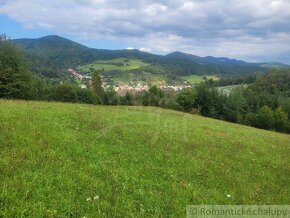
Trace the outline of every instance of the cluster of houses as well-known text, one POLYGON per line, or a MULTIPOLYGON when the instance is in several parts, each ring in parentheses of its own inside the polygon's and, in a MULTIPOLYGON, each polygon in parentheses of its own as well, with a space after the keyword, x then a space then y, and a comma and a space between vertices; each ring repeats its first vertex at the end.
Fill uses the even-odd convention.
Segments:
POLYGON ((86 79, 91 80, 91 76, 86 75, 82 75, 78 72, 70 68, 69 70, 68 68, 68 71, 73 77, 82 81, 84 79, 86 79))
MULTIPOLYGON (((137 84, 133 84, 127 85, 129 84, 118 83, 112 86, 102 79, 103 80, 103 84, 102 85, 105 90, 113 87, 116 92, 120 95, 124 95, 128 92, 133 93, 141 92, 149 90, 149 86, 147 84, 145 85, 139 83, 137 84)), ((180 91, 184 89, 191 88, 191 86, 189 83, 185 83, 181 85, 172 86, 174 85, 165 85, 159 86, 160 89, 164 91, 180 91)), ((85 80, 87 84, 91 84, 91 76, 85 75, 83 75, 73 69, 68 69, 68 71, 72 77, 81 81, 85 80)), ((80 86, 85 89, 87 88, 87 87, 83 82, 80 86)))
MULTIPOLYGON (((149 86, 147 85, 143 85, 139 84, 135 85, 128 85, 118 84, 114 86, 115 91, 119 94, 122 95, 126 94, 126 92, 136 93, 137 92, 147 91, 149 90, 149 86)), ((185 83, 181 85, 172 86, 174 85, 168 85, 158 86, 161 90, 166 91, 179 91, 193 87, 190 84, 186 83, 185 83)))
POLYGON ((175 86, 171 85, 163 86, 158 87, 162 90, 167 91, 180 91, 186 89, 191 88, 193 87, 189 84, 187 83, 183 83, 185 84, 175 86))
POLYGON ((115 85, 114 86, 114 90, 120 95, 124 95, 128 92, 133 93, 145 91, 148 91, 149 87, 148 85, 143 85, 139 84, 135 85, 129 85, 117 84, 115 85))

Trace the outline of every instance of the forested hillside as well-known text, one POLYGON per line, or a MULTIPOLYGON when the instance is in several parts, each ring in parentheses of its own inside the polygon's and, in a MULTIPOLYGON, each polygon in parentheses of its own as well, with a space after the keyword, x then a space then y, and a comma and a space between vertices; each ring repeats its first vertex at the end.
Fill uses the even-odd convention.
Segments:
POLYGON ((31 72, 32 72, 40 76, 45 77, 49 79, 58 78, 68 78, 67 70, 66 70, 62 67, 59 66, 52 61, 49 60, 44 57, 39 56, 28 52, 23 52, 22 56, 24 62, 31 72))
POLYGON ((175 52, 167 55, 157 55, 136 50, 114 50, 92 49, 74 42, 58 36, 48 36, 37 39, 23 39, 13 40, 13 43, 17 44, 18 46, 29 54, 37 55, 50 61, 62 68, 75 67, 91 63, 98 60, 110 60, 118 58, 130 58, 139 59, 151 65, 151 67, 162 68, 167 74, 174 75, 206 75, 219 74, 223 75, 250 74, 260 72, 266 72, 268 68, 266 63, 262 64, 253 64, 242 61, 225 58, 203 57, 205 58, 179 52, 175 52))

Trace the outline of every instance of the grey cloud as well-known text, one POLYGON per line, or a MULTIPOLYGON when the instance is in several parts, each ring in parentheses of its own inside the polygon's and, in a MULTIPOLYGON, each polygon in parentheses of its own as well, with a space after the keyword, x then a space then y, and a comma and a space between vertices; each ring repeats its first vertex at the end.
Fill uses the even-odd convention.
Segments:
POLYGON ((53 0, 49 1, 31 0, 24 1, 20 0, 2 0, 0 6, 0 13, 5 14, 31 28, 49 29, 58 33, 71 34, 92 39, 110 39, 125 42, 133 47, 141 47, 150 49, 156 52, 167 52, 177 50, 181 50, 199 55, 206 55, 227 56, 249 60, 262 60, 271 57, 275 61, 279 60, 290 63, 290 1, 286 0, 161 0, 157 1, 147 0, 67 0, 53 0))

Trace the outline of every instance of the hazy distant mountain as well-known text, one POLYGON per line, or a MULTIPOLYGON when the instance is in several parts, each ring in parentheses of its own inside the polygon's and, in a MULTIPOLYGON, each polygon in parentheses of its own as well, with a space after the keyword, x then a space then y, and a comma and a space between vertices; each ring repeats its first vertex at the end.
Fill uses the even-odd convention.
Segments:
POLYGON ((205 57, 201 57, 194 55, 184 53, 180 52, 174 52, 167 55, 166 56, 166 57, 173 58, 181 60, 185 60, 193 62, 197 65, 209 68, 211 68, 210 71, 217 71, 218 74, 241 74, 248 73, 261 72, 259 71, 264 72, 268 70, 268 66, 261 66, 260 64, 248 63, 244 61, 240 60, 232 59, 224 57, 215 57, 209 56, 205 57))
POLYGON ((208 56, 203 59, 209 63, 220 64, 237 65, 247 65, 250 64, 244 61, 234 59, 230 59, 226 57, 218 57, 218 58, 210 56, 208 56))
POLYGON ((174 52, 173 52, 166 55, 166 57, 175 58, 185 59, 188 60, 198 62, 203 62, 203 58, 200 57, 195 55, 189 54, 188 54, 178 51, 174 52))
POLYGON ((215 57, 211 56, 201 57, 194 55, 183 53, 178 51, 176 52, 171 53, 165 56, 169 57, 180 58, 196 62, 203 64, 223 65, 227 65, 244 66, 248 65, 249 66, 258 66, 257 64, 249 63, 246 62, 241 60, 232 59, 225 57, 215 57))

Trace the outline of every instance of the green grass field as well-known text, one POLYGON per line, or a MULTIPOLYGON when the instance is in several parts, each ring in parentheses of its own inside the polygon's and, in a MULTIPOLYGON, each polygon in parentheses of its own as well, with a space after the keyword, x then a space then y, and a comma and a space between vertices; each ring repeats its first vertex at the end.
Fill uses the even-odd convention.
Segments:
MULTIPOLYGON (((196 83, 200 83, 205 81, 204 78, 204 76, 196 75, 192 75, 188 76, 182 76, 181 78, 184 80, 189 82, 193 84, 196 83)), ((207 79, 219 80, 219 78, 215 76, 206 76, 207 79)))
POLYGON ((136 59, 132 59, 120 58, 116 58, 118 59, 106 60, 100 60, 96 61, 93 63, 77 67, 79 68, 77 69, 83 72, 89 72, 91 67, 92 68, 96 70, 115 71, 113 70, 120 71, 125 71, 134 69, 138 69, 143 66, 147 66, 148 64, 141 61, 142 60, 136 59))
POLYGON ((160 77, 162 76, 151 74, 152 73, 143 72, 136 74, 129 72, 122 72, 122 73, 115 75, 112 79, 115 83, 119 83, 128 84, 133 83, 137 84, 139 83, 143 85, 159 85, 166 84, 165 78, 160 77))
POLYGON ((185 217, 186 204, 290 204, 290 136, 286 135, 192 115, 159 108, 143 107, 115 107, 57 103, 31 102, 0 100, 0 217, 137 217, 185 217))

